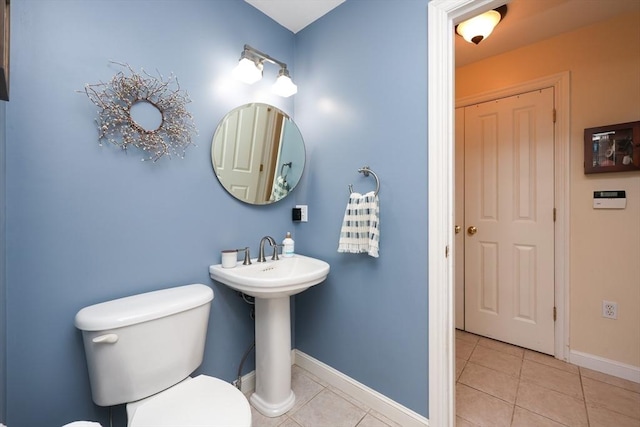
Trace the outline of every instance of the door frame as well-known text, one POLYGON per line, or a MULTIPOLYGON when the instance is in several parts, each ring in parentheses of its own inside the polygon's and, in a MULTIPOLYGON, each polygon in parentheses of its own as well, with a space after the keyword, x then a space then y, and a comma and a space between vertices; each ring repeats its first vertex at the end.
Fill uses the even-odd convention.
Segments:
MULTIPOLYGON (((429 193, 428 226, 429 279, 428 283, 429 329, 429 424, 435 427, 455 425, 455 360, 453 256, 449 256, 453 245, 454 205, 454 142, 453 133, 455 60, 453 38, 454 25, 477 14, 504 4, 506 0, 431 0, 428 4, 428 77, 428 189, 429 193)), ((569 221, 569 110, 568 97, 562 96, 557 108, 563 119, 557 122, 558 145, 556 163, 564 165, 565 169, 561 175, 556 177, 556 203, 562 194, 565 198, 555 205, 559 208, 556 224, 558 239, 562 240, 556 251, 563 254, 563 265, 556 265, 556 278, 562 286, 561 301, 556 301, 564 333, 556 335, 556 347, 563 351, 555 356, 564 359, 568 356, 569 305, 569 269, 569 221)), ((569 93, 568 72, 559 85, 559 93, 569 93)))
MULTIPOLYGON (((557 316, 554 326, 554 357, 567 361, 569 356, 568 314, 569 310, 568 277, 569 272, 568 263, 568 247, 569 235, 568 231, 569 193, 569 157, 570 145, 569 138, 570 132, 568 123, 570 99, 569 87, 570 83, 570 75, 568 71, 525 82, 504 88, 458 99, 455 103, 455 108, 465 107, 548 88, 554 88, 554 107, 556 111, 556 121, 554 127, 554 203, 557 213, 554 225, 554 302, 557 312, 557 316), (564 217, 558 213, 565 213, 564 217)), ((455 174, 455 152, 453 164, 455 174)), ((455 284, 455 268, 454 271, 453 283, 455 284)))

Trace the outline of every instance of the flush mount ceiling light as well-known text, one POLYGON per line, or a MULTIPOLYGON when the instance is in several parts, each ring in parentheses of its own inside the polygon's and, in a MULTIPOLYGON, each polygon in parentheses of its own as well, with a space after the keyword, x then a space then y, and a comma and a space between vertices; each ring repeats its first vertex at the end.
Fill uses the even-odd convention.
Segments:
POLYGON ((280 61, 246 44, 245 45, 238 64, 233 70, 233 74, 236 79, 248 84, 253 84, 262 78, 263 74, 264 61, 280 66, 280 68, 276 82, 272 86, 273 93, 283 97, 289 97, 297 92, 297 87, 292 81, 287 68, 287 64, 280 61))
POLYGON ((456 26, 456 33, 463 37, 467 41, 470 43, 478 44, 489 36, 497 25, 504 17, 507 11, 507 6, 503 5, 496 9, 488 11, 484 13, 462 22, 456 26))

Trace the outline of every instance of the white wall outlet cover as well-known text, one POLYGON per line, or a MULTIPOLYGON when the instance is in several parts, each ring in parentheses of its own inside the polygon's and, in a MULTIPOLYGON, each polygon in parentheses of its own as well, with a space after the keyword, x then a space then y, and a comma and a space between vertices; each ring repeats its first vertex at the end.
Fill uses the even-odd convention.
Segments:
POLYGON ((308 206, 306 205, 297 205, 294 207, 301 209, 301 222, 308 222, 308 206))
POLYGON ((602 317, 612 319, 617 319, 617 311, 618 307, 616 302, 609 301, 603 300, 602 303, 602 317))

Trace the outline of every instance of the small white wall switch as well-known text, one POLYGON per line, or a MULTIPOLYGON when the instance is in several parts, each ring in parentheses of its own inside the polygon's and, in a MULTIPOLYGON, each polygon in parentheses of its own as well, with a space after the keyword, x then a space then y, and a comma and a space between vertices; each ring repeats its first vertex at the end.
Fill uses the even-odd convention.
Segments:
POLYGON ((296 208, 299 208, 301 211, 301 217, 300 222, 308 222, 308 206, 306 205, 296 205, 296 208))

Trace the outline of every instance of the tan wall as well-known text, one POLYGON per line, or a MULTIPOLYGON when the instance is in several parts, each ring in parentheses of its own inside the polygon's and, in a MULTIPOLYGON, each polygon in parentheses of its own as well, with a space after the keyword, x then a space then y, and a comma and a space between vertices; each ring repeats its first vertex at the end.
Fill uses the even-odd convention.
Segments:
POLYGON ((573 350, 640 367, 640 172, 612 173, 589 175, 583 174, 583 132, 585 128, 640 120, 640 14, 628 14, 469 65, 456 69, 456 97, 461 98, 493 91, 569 70, 571 83, 570 117, 571 141, 570 180, 571 209, 570 222, 570 346, 573 350), (594 190, 627 190, 627 208, 623 210, 593 210, 592 195, 594 190), (618 320, 601 318, 601 300, 618 302, 618 320))

